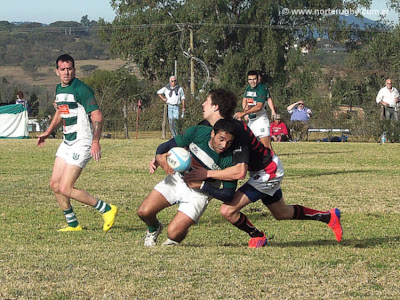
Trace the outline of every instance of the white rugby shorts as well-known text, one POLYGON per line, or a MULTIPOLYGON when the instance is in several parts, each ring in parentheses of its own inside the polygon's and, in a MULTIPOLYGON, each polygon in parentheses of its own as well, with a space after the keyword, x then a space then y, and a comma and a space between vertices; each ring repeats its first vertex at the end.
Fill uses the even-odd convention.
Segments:
POLYGON ((250 171, 249 173, 250 177, 246 183, 250 185, 256 189, 260 192, 268 195, 273 196, 278 189, 280 188, 280 184, 284 177, 284 171, 283 166, 278 156, 274 155, 271 162, 265 169, 258 171, 254 172, 250 171))
POLYGON ((79 143, 70 146, 63 142, 62 142, 57 151, 55 155, 58 157, 62 158, 65 160, 66 164, 74 165, 84 169, 91 158, 91 146, 85 145, 79 145, 79 143))
POLYGON ((182 176, 179 172, 175 172, 173 175, 169 175, 162 181, 155 186, 154 189, 161 193, 171 205, 179 204, 178 211, 183 213, 196 222, 197 222, 206 209, 209 201, 209 196, 201 192, 197 189, 193 189, 189 188, 183 180, 182 176))
POLYGON ((248 126, 257 138, 261 138, 270 136, 270 123, 268 118, 265 114, 265 116, 258 117, 257 119, 253 120, 249 120, 248 126))

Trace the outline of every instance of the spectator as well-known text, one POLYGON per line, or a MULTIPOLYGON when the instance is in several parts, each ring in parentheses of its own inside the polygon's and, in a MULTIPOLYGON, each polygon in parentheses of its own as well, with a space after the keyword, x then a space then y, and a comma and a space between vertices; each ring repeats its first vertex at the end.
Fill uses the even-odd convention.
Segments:
POLYGON ((294 103, 288 106, 287 109, 288 112, 291 116, 291 120, 290 118, 291 123, 290 125, 291 135, 294 141, 304 140, 308 133, 309 121, 312 116, 312 112, 310 108, 305 107, 304 103, 301 99, 300 101, 294 103))
POLYGON ((169 80, 169 84, 157 91, 158 96, 167 104, 168 108, 168 118, 170 130, 174 138, 177 134, 176 122, 179 118, 179 106, 182 102, 182 119, 185 111, 185 97, 183 89, 178 83, 177 85, 177 80, 175 76, 171 76, 169 80))
POLYGON ((26 109, 29 115, 30 113, 30 108, 28 103, 24 98, 24 93, 22 91, 18 91, 16 96, 17 96, 16 102, 14 103, 18 104, 22 104, 26 109))
POLYGON ((389 77, 385 83, 385 87, 384 87, 380 89, 376 98, 376 102, 381 104, 382 106, 382 119, 398 121, 398 114, 397 109, 398 111, 399 94, 398 90, 394 87, 392 87, 392 81, 389 77))
POLYGON ((281 122, 281 118, 279 114, 276 114, 274 120, 274 121, 271 125, 270 130, 270 134, 273 141, 278 142, 284 142, 289 140, 287 127, 285 123, 281 122))

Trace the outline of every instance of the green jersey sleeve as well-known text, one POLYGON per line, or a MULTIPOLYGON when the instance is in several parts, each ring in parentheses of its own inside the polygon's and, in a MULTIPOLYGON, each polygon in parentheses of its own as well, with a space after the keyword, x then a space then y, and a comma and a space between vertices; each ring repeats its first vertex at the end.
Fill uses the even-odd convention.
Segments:
POLYGON ((87 114, 91 112, 99 109, 99 107, 96 100, 94 95, 94 91, 88 86, 84 84, 80 88, 77 93, 78 98, 77 101, 78 102, 84 107, 87 114))

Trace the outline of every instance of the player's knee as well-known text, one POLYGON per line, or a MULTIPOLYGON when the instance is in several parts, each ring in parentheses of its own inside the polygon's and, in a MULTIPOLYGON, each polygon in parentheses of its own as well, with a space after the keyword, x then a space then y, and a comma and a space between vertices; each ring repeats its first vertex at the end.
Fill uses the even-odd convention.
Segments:
POLYGON ((220 212, 223 217, 228 220, 232 220, 231 219, 234 213, 234 211, 231 206, 226 205, 222 205, 220 209, 220 212))
POLYGON ((51 179, 49 183, 51 190, 52 188, 53 192, 58 194, 59 192, 60 194, 59 183, 59 182, 52 180, 51 179))
POLYGON ((181 242, 186 236, 188 232, 188 229, 184 228, 182 228, 176 225, 171 223, 168 227, 167 230, 167 234, 168 238, 177 242, 181 242))
POLYGON ((71 197, 72 188, 68 186, 61 184, 59 186, 59 193, 60 193, 65 196, 69 198, 71 197))
POLYGON ((151 214, 150 213, 149 209, 146 209, 146 207, 142 205, 138 208, 137 213, 137 215, 142 219, 147 217, 151 214))

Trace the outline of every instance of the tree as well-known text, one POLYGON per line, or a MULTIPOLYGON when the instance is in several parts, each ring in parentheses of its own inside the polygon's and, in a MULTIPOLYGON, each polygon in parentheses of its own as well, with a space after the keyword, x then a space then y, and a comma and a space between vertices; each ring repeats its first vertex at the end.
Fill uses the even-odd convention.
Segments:
POLYGON ((111 122, 120 122, 121 119, 124 128, 125 138, 129 138, 128 126, 129 122, 129 117, 128 112, 130 107, 137 106, 133 105, 141 98, 146 103, 146 99, 143 93, 143 83, 138 80, 136 76, 131 74, 123 67, 116 71, 108 71, 98 70, 94 71, 90 77, 83 80, 94 89, 96 93, 96 98, 101 108, 106 122, 104 127, 109 129, 115 127, 111 122))
MULTIPOLYGON (((187 83, 190 76, 188 59, 194 56, 202 60, 209 69, 211 76, 217 79, 221 85, 235 90, 242 89, 245 83, 245 74, 250 69, 258 69, 267 74, 271 83, 276 82, 285 85, 286 50, 294 43, 295 39, 309 33, 314 28, 327 30, 337 22, 337 18, 323 18, 319 15, 312 14, 294 15, 282 15, 283 8, 303 8, 298 1, 287 1, 283 4, 270 0, 236 0, 232 1, 220 0, 193 0, 179 1, 165 0, 161 1, 149 0, 138 1, 122 0, 112 0, 112 6, 116 11, 117 17, 111 25, 101 20, 101 36, 110 43, 111 52, 138 65, 144 77, 149 80, 159 80, 167 78, 173 71, 174 61, 178 60, 180 78, 187 83), (194 52, 190 53, 189 31, 193 31, 194 40, 194 52)), ((307 6, 316 9, 330 7, 344 7, 341 0, 313 0, 307 2, 307 6)), ((206 78, 200 66, 196 64, 196 81, 201 83, 206 78)))
POLYGON ((80 22, 82 26, 90 26, 90 20, 88 19, 88 15, 84 15, 84 17, 83 15, 80 22))
POLYGON ((27 72, 34 80, 37 78, 38 74, 37 72, 39 67, 46 65, 46 62, 40 59, 26 59, 22 64, 22 66, 23 70, 27 72))

